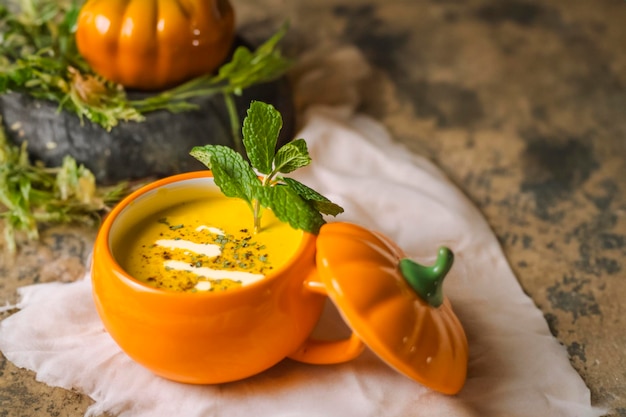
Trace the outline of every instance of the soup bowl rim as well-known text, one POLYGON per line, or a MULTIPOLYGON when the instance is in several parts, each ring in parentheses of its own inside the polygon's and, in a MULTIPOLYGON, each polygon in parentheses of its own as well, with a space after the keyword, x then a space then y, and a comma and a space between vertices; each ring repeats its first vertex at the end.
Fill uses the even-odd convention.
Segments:
MULTIPOLYGON (((217 188, 213 181, 213 177, 210 171, 204 170, 172 175, 149 183, 128 195, 109 212, 103 222, 97 236, 92 264, 94 270, 94 263, 99 262, 108 267, 110 273, 127 286, 137 291, 168 297, 196 299, 235 296, 239 294, 256 291, 257 287, 267 285, 277 280, 295 265, 311 245, 315 244, 315 234, 303 231, 297 248, 290 258, 270 273, 266 274, 264 278, 244 286, 223 291, 200 291, 196 292, 180 291, 172 291, 151 286, 134 277, 123 268, 116 259, 111 248, 110 236, 116 220, 126 210, 132 210, 132 204, 139 198, 151 192, 161 188, 175 185, 189 180, 204 179, 210 180, 210 184, 217 188)), ((198 200, 197 196, 192 199, 198 200)))

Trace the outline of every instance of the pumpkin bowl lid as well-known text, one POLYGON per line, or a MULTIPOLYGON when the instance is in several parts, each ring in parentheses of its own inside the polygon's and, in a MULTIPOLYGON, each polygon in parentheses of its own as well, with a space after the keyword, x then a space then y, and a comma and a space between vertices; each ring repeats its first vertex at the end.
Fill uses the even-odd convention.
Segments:
POLYGON ((455 394, 463 387, 466 378, 468 358, 468 346, 466 336, 462 326, 452 309, 449 300, 441 295, 441 283, 451 264, 453 257, 449 249, 441 247, 436 264, 431 267, 422 266, 407 259, 403 251, 393 242, 383 235, 353 224, 338 222, 325 224, 321 229, 317 241, 317 258, 318 272, 328 294, 349 326, 374 353, 390 366, 406 376, 432 389, 447 394, 455 394), (424 289, 415 289, 423 280, 429 281, 424 289))

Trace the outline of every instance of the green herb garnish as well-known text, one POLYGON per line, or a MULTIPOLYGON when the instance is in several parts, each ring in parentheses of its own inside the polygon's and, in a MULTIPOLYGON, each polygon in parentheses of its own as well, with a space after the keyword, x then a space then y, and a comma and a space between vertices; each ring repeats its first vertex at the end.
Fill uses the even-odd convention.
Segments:
POLYGON ((9 143, 3 129, 0 128, 0 217, 3 221, 4 231, 4 239, 10 252, 15 252, 16 248, 15 232, 25 232, 28 239, 38 239, 40 223, 57 223, 78 222, 92 224, 99 222, 100 214, 107 211, 131 190, 130 184, 124 182, 112 187, 102 188, 97 187, 93 174, 85 167, 77 164, 72 157, 66 156, 61 167, 51 168, 30 162, 25 142, 19 147, 9 143))
POLYGON ((245 160, 242 155, 225 146, 217 145, 208 145, 193 148, 190 154, 212 170, 215 182, 226 196, 240 198, 246 201, 253 212, 255 233, 260 230, 261 212, 262 208, 270 208, 279 220, 289 223, 294 228, 316 233, 324 223, 323 214, 336 215, 343 212, 342 208, 317 192, 294 179, 282 176, 311 163, 306 143, 303 139, 297 139, 284 145, 276 152, 276 145, 282 125, 282 115, 271 105, 253 100, 248 110, 242 129, 245 151, 250 163, 245 160))

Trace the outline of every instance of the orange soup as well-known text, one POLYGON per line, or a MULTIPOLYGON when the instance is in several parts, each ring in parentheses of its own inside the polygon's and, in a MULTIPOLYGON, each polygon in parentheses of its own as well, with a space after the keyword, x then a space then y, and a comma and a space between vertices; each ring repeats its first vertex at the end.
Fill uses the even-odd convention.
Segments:
POLYGON ((253 217, 249 206, 243 200, 226 197, 217 192, 208 194, 208 198, 200 199, 166 208, 148 216, 133 228, 122 241, 123 247, 117 251, 116 257, 121 266, 134 278, 151 286, 170 291, 198 292, 211 291, 221 291, 240 287, 256 282, 280 267, 290 259, 299 246, 303 233, 280 221, 267 209, 263 211, 261 231, 253 233, 253 217))

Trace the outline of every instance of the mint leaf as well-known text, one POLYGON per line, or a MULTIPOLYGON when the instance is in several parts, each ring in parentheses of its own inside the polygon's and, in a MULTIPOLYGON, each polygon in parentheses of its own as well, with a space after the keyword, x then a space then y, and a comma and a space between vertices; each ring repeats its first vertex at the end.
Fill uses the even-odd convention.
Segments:
POLYGON ((288 186, 278 184, 270 187, 264 187, 260 193, 260 201, 262 205, 271 209, 278 219, 289 224, 296 229, 301 229, 313 233, 318 233, 320 228, 325 222, 321 214, 313 207, 288 186))
POLYGON ((216 163, 213 160, 213 166, 212 170, 215 183, 226 196, 240 198, 251 204, 256 193, 255 189, 257 185, 260 187, 260 181, 256 184, 253 182, 241 181, 241 178, 234 175, 237 172, 226 166, 222 166, 221 163, 216 163))
POLYGON ((283 178, 283 180, 288 187, 309 203, 317 210, 322 213, 334 216, 344 212, 344 209, 309 187, 292 178, 283 178))
POLYGON ((256 198, 257 190, 261 185, 260 181, 250 166, 239 153, 228 147, 220 145, 207 145, 200 147, 194 147, 190 154, 212 170, 216 184, 226 196, 231 197, 241 198, 245 200, 250 204, 256 198))
POLYGON ((250 106, 247 112, 247 116, 244 120, 242 129, 244 146, 249 159, 253 167, 263 174, 268 175, 272 172, 272 168, 276 145, 280 131, 282 127, 282 118, 280 113, 271 105, 257 101, 253 101, 250 106))
POLYGON ((302 139, 297 139, 282 146, 278 151, 274 159, 274 171, 282 173, 289 173, 297 169, 310 164, 311 159, 308 153, 306 142, 302 139))
POLYGON ((190 151, 190 155, 197 159, 200 162, 205 165, 208 169, 212 169, 211 158, 214 153, 212 149, 215 146, 211 145, 207 145, 203 146, 196 146, 190 151))
POLYGON ((281 114, 273 106, 260 102, 252 102, 242 128, 245 149, 251 164, 247 162, 241 154, 228 147, 217 145, 208 145, 201 147, 195 147, 189 153, 213 171, 215 183, 226 196, 245 199, 253 212, 255 234, 261 228, 261 208, 271 209, 278 219, 296 229, 301 229, 311 233, 318 233, 320 228, 325 222, 323 214, 338 215, 343 209, 312 189, 295 180, 281 177, 280 173, 289 173, 312 162, 304 139, 297 139, 283 146, 276 152, 276 143, 282 124, 281 114), (254 169, 260 172, 259 177, 254 169))

